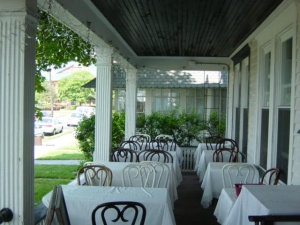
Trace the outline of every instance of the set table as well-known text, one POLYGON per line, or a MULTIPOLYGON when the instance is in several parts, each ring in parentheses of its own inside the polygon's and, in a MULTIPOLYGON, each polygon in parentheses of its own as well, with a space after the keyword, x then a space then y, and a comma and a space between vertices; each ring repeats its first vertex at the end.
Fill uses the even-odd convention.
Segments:
MULTIPOLYGON (((133 163, 129 162, 114 162, 100 161, 96 161, 94 162, 88 162, 84 164, 87 165, 103 165, 107 167, 111 170, 113 175, 112 178, 112 182, 111 186, 121 187, 123 186, 122 179, 122 175, 123 169, 128 165, 133 163)), ((167 188, 169 192, 170 198, 172 202, 172 206, 174 203, 178 198, 177 190, 177 186, 179 182, 175 174, 173 167, 171 163, 167 163, 171 172, 169 178, 167 185, 167 188)), ((138 179, 134 180, 132 184, 134 187, 136 184, 137 188, 140 184, 138 179)), ((166 179, 166 173, 164 173, 160 184, 164 184, 164 183, 166 179)))
MULTIPOLYGON (((233 205, 226 219, 225 218, 221 219, 224 220, 224 225, 253 225, 253 223, 248 220, 248 215, 300 215, 300 185, 244 185, 240 194, 233 205)), ((280 222, 281 225, 292 224, 300 224, 300 222, 280 222)))
MULTIPOLYGON (((62 185, 63 192, 70 221, 72 225, 88 225, 92 224, 91 217, 93 209, 98 205, 106 202, 121 201, 134 201, 142 203, 146 208, 146 217, 145 224, 155 224, 174 225, 176 224, 168 191, 166 188, 150 188, 128 187, 114 187, 92 186, 62 185)), ((42 202, 48 207, 51 197, 52 191, 43 197, 42 202)), ((123 224, 122 222, 113 224, 123 224)))
MULTIPOLYGON (((202 194, 201 204, 204 208, 208 208, 211 204, 213 198, 219 198, 220 195, 223 187, 222 178, 222 167, 227 164, 231 164, 227 162, 210 162, 205 173, 201 186, 203 190, 203 196, 202 194)), ((258 183, 259 181, 259 173, 257 169, 255 171, 253 183, 258 183)))

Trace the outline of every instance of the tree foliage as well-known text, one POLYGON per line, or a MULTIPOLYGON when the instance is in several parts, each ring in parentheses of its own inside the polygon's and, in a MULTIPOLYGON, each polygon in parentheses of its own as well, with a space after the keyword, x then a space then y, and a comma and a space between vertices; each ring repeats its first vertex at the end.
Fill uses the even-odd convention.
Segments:
POLYGON ((36 66, 35 87, 37 92, 42 92, 44 89, 42 83, 45 79, 41 74, 42 71, 49 71, 53 68, 56 69, 60 68, 64 66, 71 61, 75 61, 85 66, 88 66, 95 63, 96 61, 95 53, 92 45, 66 26, 62 24, 47 13, 40 10, 38 13, 40 19, 37 27, 36 42, 36 66))
POLYGON ((94 77, 92 74, 86 71, 78 71, 76 72, 75 72, 69 76, 62 79, 58 82, 58 92, 60 100, 64 100, 80 102, 81 103, 86 102, 89 97, 94 97, 95 93, 93 89, 89 88, 84 88, 81 86, 93 79, 94 77))

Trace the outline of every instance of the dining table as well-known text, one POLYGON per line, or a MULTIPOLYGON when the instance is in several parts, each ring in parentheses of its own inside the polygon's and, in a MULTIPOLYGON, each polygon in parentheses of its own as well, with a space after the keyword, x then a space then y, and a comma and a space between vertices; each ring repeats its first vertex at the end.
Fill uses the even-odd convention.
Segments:
MULTIPOLYGON (((203 150, 201 155, 197 169, 197 174, 199 177, 199 182, 202 182, 208 165, 211 162, 213 162, 213 155, 215 151, 211 150, 203 150)), ((223 160, 228 163, 230 157, 230 153, 226 151, 223 154, 224 159, 223 160)), ((242 158, 240 154, 239 153, 239 157, 238 161, 241 162, 242 160, 242 158)))
MULTIPOLYGON (((111 186, 121 187, 123 186, 122 177, 123 170, 127 165, 132 164, 134 163, 130 162, 115 162, 99 161, 96 161, 92 162, 86 162, 85 165, 103 165, 109 168, 112 172, 112 181, 111 186)), ((166 163, 169 167, 170 171, 170 175, 168 179, 167 177, 166 170, 162 175, 160 185, 159 187, 165 187, 161 185, 163 185, 167 178, 167 187, 173 207, 174 203, 178 198, 177 188, 179 181, 177 181, 177 178, 174 171, 173 166, 171 163, 166 163)), ((140 180, 135 178, 132 182, 132 186, 140 186, 140 180)))
MULTIPOLYGON (((300 215, 300 185, 248 185, 246 184, 242 186, 241 192, 239 196, 236 200, 223 224, 226 225, 251 225, 254 223, 249 221, 248 216, 263 215, 300 215)), ((300 224, 300 222, 278 222, 278 224, 283 225, 291 224, 292 225, 300 224)))
MULTIPOLYGON (((66 185, 61 185, 63 192, 71 225, 88 225, 92 224, 91 215, 95 207, 105 202, 124 201, 133 201, 142 203, 146 209, 146 214, 145 225, 159 224, 170 225, 174 225, 176 224, 168 191, 166 188, 152 188, 130 187, 122 187, 90 186, 66 185)), ((52 190, 42 198, 42 201, 47 208, 51 198, 52 190)), ((113 224, 124 224, 125 223, 121 221, 113 224)), ((124 216, 128 215, 127 210, 124 216)), ((100 219, 100 212, 98 216, 100 219)))
POLYGON ((214 215, 217 219, 217 221, 219 224, 223 224, 227 218, 237 198, 237 196, 235 188, 223 188, 219 197, 218 200, 217 204, 214 211, 214 215))
MULTIPOLYGON (((203 193, 201 201, 201 205, 205 208, 207 208, 211 205, 212 201, 214 198, 218 199, 221 193, 223 187, 222 176, 222 169, 224 165, 229 164, 228 162, 210 162, 207 167, 201 186, 202 190, 203 188, 203 193)), ((259 173, 257 169, 255 169, 253 183, 258 183, 259 181, 259 173)), ((239 164, 243 164, 245 163, 241 163, 239 164)))
MULTIPOLYGON (((173 167, 176 178, 177 185, 179 185, 182 181, 183 180, 182 176, 181 169, 178 157, 178 154, 174 151, 168 151, 168 153, 170 153, 173 159, 172 165, 173 167)), ((152 159, 154 162, 157 158, 157 156, 154 156, 152 159)), ((163 162, 163 158, 161 158, 158 160, 156 161, 163 162)), ((135 162, 137 161, 134 155, 133 161, 135 162)), ((139 153, 139 151, 136 152, 139 153)), ((121 158, 120 160, 122 160, 121 158)), ((141 162, 141 159, 140 160, 141 162)))

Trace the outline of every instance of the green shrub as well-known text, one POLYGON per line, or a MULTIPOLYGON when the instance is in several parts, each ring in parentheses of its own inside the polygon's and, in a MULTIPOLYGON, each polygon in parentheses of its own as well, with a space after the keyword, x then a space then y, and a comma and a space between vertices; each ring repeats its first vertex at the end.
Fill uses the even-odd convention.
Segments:
POLYGON ((90 118, 84 117, 75 130, 75 137, 78 141, 79 148, 83 153, 87 161, 92 161, 95 143, 95 115, 92 115, 90 118))
MULTIPOLYGON (((95 145, 95 115, 92 115, 90 118, 84 117, 82 121, 79 124, 75 131, 75 137, 78 141, 79 148, 83 153, 87 161, 92 161, 93 154, 95 145)), ((113 112, 112 117, 112 147, 114 147, 118 145, 124 140, 125 130, 125 113, 113 112)))

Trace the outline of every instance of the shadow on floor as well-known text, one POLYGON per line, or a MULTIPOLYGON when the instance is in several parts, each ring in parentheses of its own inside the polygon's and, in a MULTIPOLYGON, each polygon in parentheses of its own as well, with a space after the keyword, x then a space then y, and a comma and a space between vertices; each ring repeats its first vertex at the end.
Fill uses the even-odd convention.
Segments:
POLYGON ((209 225, 219 225, 216 218, 213 214, 215 206, 211 206, 206 209, 202 207, 201 202, 200 204, 203 191, 200 186, 199 178, 196 173, 186 172, 182 172, 183 180, 177 189, 178 193, 178 198, 175 202, 174 207, 174 212, 176 223, 178 225, 198 224, 209 225))

